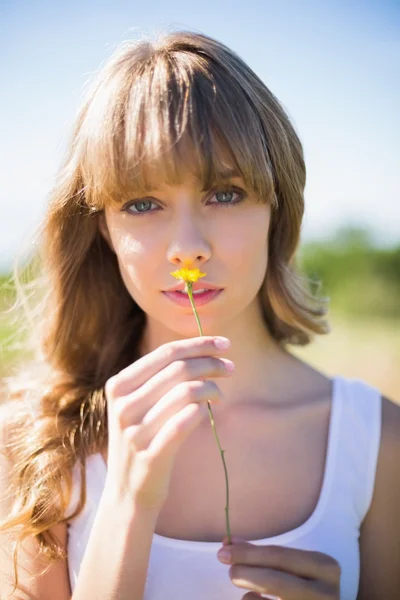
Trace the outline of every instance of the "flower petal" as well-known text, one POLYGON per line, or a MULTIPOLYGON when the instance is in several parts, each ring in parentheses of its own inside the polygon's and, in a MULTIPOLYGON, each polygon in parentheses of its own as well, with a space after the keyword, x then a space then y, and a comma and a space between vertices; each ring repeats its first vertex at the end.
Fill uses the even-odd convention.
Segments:
POLYGON ((206 273, 202 273, 198 268, 194 269, 182 268, 182 269, 169 273, 176 278, 186 282, 196 282, 200 278, 206 276, 206 273))

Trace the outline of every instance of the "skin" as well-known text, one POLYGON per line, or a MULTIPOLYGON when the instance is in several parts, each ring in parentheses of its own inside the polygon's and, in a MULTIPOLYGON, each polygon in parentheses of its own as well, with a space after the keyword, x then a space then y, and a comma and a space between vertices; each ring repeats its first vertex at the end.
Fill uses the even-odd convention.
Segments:
MULTIPOLYGON (((220 206, 213 190, 202 191, 196 180, 187 177, 182 185, 162 185, 145 196, 155 204, 144 203, 140 207, 151 207, 152 214, 131 214, 138 210, 137 204, 129 209, 107 207, 99 220, 100 231, 116 254, 123 279, 131 296, 147 314, 147 322, 140 352, 144 355, 167 342, 199 335, 192 310, 172 304, 161 292, 177 283, 169 273, 190 263, 208 275, 202 280, 225 288, 219 299, 197 309, 205 335, 221 335, 230 338, 231 348, 225 355, 235 363, 235 377, 218 380, 218 387, 229 401, 212 407, 222 426, 236 405, 253 402, 255 398, 266 405, 274 401, 297 403, 312 396, 321 397, 328 388, 329 379, 280 348, 271 337, 262 318, 257 296, 268 268, 268 238, 271 215, 270 205, 259 203, 240 178, 230 179, 227 184, 243 189, 247 198, 233 207, 220 206)), ((229 575, 234 585, 243 589, 245 599, 258 598, 262 593, 278 595, 286 600, 336 599, 340 597, 340 567, 334 558, 325 554, 281 547, 255 545, 234 538, 231 547, 231 558, 220 561, 232 565, 229 575)), ((397 506, 400 499, 395 483, 398 477, 393 457, 400 456, 400 446, 397 432, 400 425, 400 410, 392 401, 383 397, 382 440, 374 497, 370 510, 361 528, 360 541, 361 570, 358 600, 373 600, 382 590, 391 598, 400 585, 396 551, 399 527, 397 506), (375 542, 384 527, 384 541, 377 550, 375 542)), ((232 201, 238 197, 234 192, 232 201)))
MULTIPOLYGON (((189 262, 207 274, 203 280, 225 288, 224 298, 198 309, 205 335, 225 335, 234 331, 234 322, 240 314, 241 327, 263 327, 255 297, 262 283, 267 265, 267 241, 270 219, 270 205, 258 203, 252 193, 243 202, 233 205, 239 197, 237 192, 230 194, 231 204, 219 202, 212 192, 203 193, 194 183, 177 186, 164 185, 157 190, 150 191, 146 197, 147 207, 151 198, 154 203, 149 211, 138 214, 137 207, 124 203, 122 210, 106 208, 108 237, 117 256, 124 283, 134 299, 148 315, 146 349, 150 350, 165 342, 198 334, 191 308, 183 309, 173 304, 160 293, 178 282, 169 275, 171 271, 183 267, 185 262, 189 262)), ((231 180, 232 185, 243 186, 241 179, 231 180)), ((235 331, 237 338, 241 332, 235 331)))
POLYGON ((283 393, 281 373, 289 367, 294 368, 296 360, 281 349, 271 337, 263 321, 257 296, 268 268, 268 238, 271 215, 271 205, 258 202, 256 196, 246 189, 241 178, 235 177, 227 181, 227 189, 234 185, 236 189, 229 196, 231 204, 239 199, 239 192, 247 196, 234 206, 223 205, 221 200, 228 192, 203 191, 194 178, 188 177, 182 185, 163 185, 145 195, 146 207, 151 212, 136 214, 144 205, 132 205, 132 200, 118 208, 107 207, 100 219, 100 230, 117 256, 122 278, 131 296, 147 314, 147 324, 141 347, 142 356, 169 341, 199 335, 192 309, 175 305, 161 293, 177 283, 169 272, 183 267, 188 261, 207 275, 201 280, 225 289, 222 295, 207 305, 197 307, 204 335, 221 335, 230 338, 232 348, 226 355, 236 364, 236 382, 222 381, 220 389, 232 405, 256 394, 268 379, 269 388, 283 393))
MULTIPOLYGON (((166 213, 136 218, 108 209, 100 222, 101 231, 116 253, 127 288, 148 314, 148 323, 142 349, 144 354, 167 341, 198 335, 192 313, 169 303, 159 292, 174 283, 170 271, 180 267, 183 260, 196 259, 195 265, 207 273, 207 280, 224 287, 225 299, 200 308, 200 317, 207 333, 228 336, 233 344, 228 356, 236 363, 235 385, 232 378, 219 379, 219 385, 228 400, 224 405, 213 406, 213 412, 219 412, 219 425, 228 421, 229 413, 238 402, 248 402, 257 397, 267 406, 273 397, 282 402, 293 401, 294 388, 299 389, 303 397, 296 399, 297 404, 311 395, 322 398, 317 382, 324 378, 308 366, 280 350, 269 336, 260 317, 255 298, 268 266, 267 237, 270 215, 269 208, 252 202, 236 208, 218 207, 214 209, 203 205, 203 196, 199 188, 186 182, 184 186, 156 190, 152 192, 166 209, 166 213)), ((400 558, 398 541, 400 536, 400 488, 398 484, 400 476, 400 408, 389 399, 382 397, 382 435, 372 504, 360 528, 360 582, 357 600, 395 599, 400 588, 400 558)), ((262 593, 276 595, 285 600, 339 599, 340 570, 336 561, 326 554, 276 546, 255 545, 233 538, 231 558, 220 561, 230 565, 229 576, 233 584, 243 590, 243 599, 260 598, 262 593)), ((55 561, 47 565, 40 559, 36 540, 29 538, 21 557, 32 576, 21 570, 21 600, 70 600, 67 561, 55 561)), ((3 405, 0 415, 0 448, 9 444, 7 423, 13 407, 3 405)), ((66 523, 60 523, 50 530, 59 540, 62 548, 67 549, 68 533, 66 523)), ((13 570, 5 556, 1 556, 0 596, 5 594, 3 581, 13 570)), ((7 475, 9 466, 0 460, 0 478, 7 475)), ((4 539, 0 545, 0 550, 4 549, 8 540, 4 539)), ((10 507, 4 506, 2 515, 6 515, 10 507)))

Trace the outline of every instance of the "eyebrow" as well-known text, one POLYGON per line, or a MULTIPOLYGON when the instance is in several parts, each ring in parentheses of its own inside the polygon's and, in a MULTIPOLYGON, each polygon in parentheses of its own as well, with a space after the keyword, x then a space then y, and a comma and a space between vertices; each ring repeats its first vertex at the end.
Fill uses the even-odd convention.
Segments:
MULTIPOLYGON (((221 180, 228 180, 234 178, 240 178, 242 177, 238 170, 234 168, 227 168, 222 170, 218 170, 217 174, 217 178, 221 180)), ((206 191, 206 189, 202 189, 202 193, 206 191)))

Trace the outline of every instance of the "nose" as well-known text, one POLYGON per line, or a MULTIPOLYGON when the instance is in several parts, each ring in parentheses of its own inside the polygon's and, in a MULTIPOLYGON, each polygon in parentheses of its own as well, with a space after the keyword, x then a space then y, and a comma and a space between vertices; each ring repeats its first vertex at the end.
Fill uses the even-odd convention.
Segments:
POLYGON ((210 259, 211 253, 211 245, 202 232, 198 222, 192 215, 187 214, 175 223, 174 229, 170 236, 171 241, 168 247, 167 253, 167 257, 170 263, 179 268, 189 265, 194 268, 198 268, 210 259))

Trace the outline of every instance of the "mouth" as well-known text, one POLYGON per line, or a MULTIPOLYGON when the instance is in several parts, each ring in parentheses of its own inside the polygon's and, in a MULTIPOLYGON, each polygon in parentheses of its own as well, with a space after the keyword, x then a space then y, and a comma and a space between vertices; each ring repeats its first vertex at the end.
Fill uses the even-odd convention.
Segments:
MULTIPOLYGON (((224 289, 218 288, 200 288, 193 291, 193 299, 196 306, 201 306, 220 296, 224 289)), ((176 304, 183 306, 191 306, 189 295, 183 290, 176 289, 168 291, 161 292, 170 300, 176 304)))
MULTIPOLYGON (((217 289, 215 288, 200 288, 202 289, 192 290, 193 296, 204 294, 204 293, 212 291, 217 291, 217 289)), ((176 293, 181 294, 188 297, 188 293, 184 290, 173 290, 164 293, 176 293)))
MULTIPOLYGON (((203 281, 201 282, 192 282, 192 291, 194 296, 197 293, 202 293, 206 291, 214 291, 223 289, 208 282, 203 281)), ((183 281, 168 289, 163 291, 163 293, 180 292, 186 295, 188 294, 185 290, 186 285, 183 281)))

